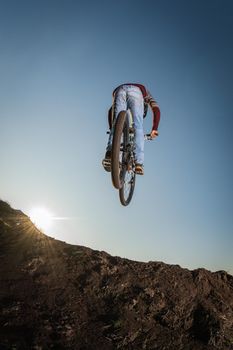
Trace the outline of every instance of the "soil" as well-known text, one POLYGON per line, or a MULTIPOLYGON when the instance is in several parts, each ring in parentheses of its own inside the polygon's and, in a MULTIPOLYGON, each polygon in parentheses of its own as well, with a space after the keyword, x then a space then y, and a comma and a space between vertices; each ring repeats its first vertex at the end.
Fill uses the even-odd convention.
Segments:
POLYGON ((139 262, 112 256, 102 251, 97 251, 81 246, 71 245, 51 238, 39 231, 25 214, 12 208, 6 202, 0 201, 0 349, 32 349, 36 350, 57 349, 96 350, 113 350, 117 349, 128 350, 196 350, 233 349, 233 276, 224 271, 211 272, 201 268, 193 271, 161 262, 139 262))

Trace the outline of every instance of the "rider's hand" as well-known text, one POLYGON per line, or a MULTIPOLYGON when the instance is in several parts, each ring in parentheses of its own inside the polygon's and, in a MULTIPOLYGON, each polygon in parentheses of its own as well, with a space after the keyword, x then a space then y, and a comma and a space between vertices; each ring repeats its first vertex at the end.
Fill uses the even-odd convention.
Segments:
POLYGON ((154 130, 152 130, 150 135, 152 139, 153 139, 158 136, 158 131, 154 130))

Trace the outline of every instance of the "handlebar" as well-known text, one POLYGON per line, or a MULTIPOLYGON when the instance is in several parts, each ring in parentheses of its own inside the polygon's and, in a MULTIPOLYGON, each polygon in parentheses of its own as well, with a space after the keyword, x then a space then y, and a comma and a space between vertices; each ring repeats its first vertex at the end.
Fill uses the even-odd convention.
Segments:
MULTIPOLYGON (((144 134, 144 140, 147 141, 153 141, 154 140, 151 136, 150 134, 144 134)), ((110 131, 107 131, 106 134, 110 134, 110 131)))
POLYGON ((144 136, 144 140, 150 141, 154 140, 153 139, 150 134, 145 134, 144 136))

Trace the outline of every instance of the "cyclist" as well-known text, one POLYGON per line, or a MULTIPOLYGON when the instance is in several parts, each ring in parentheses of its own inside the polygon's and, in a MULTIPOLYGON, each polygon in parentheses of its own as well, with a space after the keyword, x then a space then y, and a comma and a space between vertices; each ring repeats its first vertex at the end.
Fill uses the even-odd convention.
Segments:
POLYGON ((157 103, 153 98, 150 93, 143 84, 130 83, 126 83, 117 87, 113 92, 113 102, 112 106, 109 110, 108 114, 108 118, 110 133, 107 145, 105 157, 102 163, 106 171, 111 171, 111 153, 114 125, 116 118, 121 111, 129 109, 131 110, 134 122, 135 132, 135 158, 136 162, 135 167, 135 172, 140 175, 144 175, 144 169, 143 165, 144 161, 144 141, 143 120, 146 116, 148 109, 148 104, 152 110, 153 116, 153 122, 152 129, 150 134, 152 138, 158 137, 158 127, 160 119, 160 110, 157 103))

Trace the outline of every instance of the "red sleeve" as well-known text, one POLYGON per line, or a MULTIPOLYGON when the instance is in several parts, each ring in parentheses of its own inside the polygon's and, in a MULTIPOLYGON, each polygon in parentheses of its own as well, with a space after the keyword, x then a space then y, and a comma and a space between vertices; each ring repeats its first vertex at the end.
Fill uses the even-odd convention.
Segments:
POLYGON ((146 99, 146 101, 149 105, 152 111, 153 115, 153 123, 152 130, 156 130, 157 131, 160 120, 160 111, 159 107, 157 103, 148 91, 148 94, 145 99, 146 99))
POLYGON ((160 121, 160 110, 157 104, 156 105, 156 106, 151 107, 153 114, 153 123, 152 130, 156 130, 156 131, 158 130, 158 126, 160 121))

